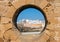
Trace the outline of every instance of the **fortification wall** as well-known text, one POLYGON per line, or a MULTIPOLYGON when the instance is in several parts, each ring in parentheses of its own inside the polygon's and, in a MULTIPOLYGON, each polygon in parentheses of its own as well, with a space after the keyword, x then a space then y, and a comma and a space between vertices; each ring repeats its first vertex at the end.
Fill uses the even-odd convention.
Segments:
POLYGON ((0 42, 60 42, 60 0, 12 0, 9 2, 8 0, 4 1, 5 0, 0 0, 0 42), (35 37, 26 36, 25 35, 26 39, 22 39, 25 37, 23 36, 21 36, 19 31, 16 29, 15 28, 14 24, 13 26, 12 18, 16 10, 20 7, 24 5, 26 5, 27 4, 31 4, 35 5, 39 7, 44 11, 47 18, 48 22, 46 29, 42 35, 36 39, 31 39, 35 37))

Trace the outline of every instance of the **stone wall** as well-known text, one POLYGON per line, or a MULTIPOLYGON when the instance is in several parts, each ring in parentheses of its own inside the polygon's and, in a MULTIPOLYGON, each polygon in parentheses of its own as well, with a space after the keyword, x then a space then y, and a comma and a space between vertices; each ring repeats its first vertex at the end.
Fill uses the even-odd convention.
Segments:
POLYGON ((5 0, 7 1, 3 0, 0 0, 0 42, 60 42, 60 0, 5 0), (39 38, 36 37, 36 39, 32 39, 36 36, 27 35, 28 36, 21 36, 19 31, 17 30, 13 24, 12 19, 13 16, 16 10, 20 7, 24 5, 26 5, 27 4, 31 4, 35 5, 39 7, 44 11, 47 18, 48 22, 47 26, 45 30, 41 35, 42 36, 37 37, 39 38), (24 39, 25 38, 27 39, 24 39))

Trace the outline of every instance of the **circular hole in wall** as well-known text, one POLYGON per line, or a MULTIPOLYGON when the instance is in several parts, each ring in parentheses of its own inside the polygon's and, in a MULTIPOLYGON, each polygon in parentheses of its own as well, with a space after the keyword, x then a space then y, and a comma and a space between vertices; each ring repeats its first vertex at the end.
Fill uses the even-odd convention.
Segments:
POLYGON ((42 33, 45 29, 47 24, 47 20, 45 14, 38 6, 32 5, 25 5, 17 9, 13 17, 13 23, 18 30, 19 30, 21 34, 38 34, 42 33))

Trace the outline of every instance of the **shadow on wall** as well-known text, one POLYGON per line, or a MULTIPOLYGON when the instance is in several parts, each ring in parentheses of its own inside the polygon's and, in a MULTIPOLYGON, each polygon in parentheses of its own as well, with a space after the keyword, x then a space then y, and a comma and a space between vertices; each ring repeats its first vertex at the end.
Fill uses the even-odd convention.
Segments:
POLYGON ((5 41, 1 38, 0 37, 0 42, 4 42, 5 41))

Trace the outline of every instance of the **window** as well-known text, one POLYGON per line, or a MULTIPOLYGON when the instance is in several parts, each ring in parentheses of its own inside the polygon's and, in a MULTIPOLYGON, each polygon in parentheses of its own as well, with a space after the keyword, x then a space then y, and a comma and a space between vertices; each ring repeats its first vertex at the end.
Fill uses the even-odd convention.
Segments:
POLYGON ((19 30, 21 34, 39 34, 43 32, 41 31, 44 31, 46 27, 47 21, 46 17, 44 13, 39 7, 32 5, 27 5, 23 6, 18 9, 15 14, 18 14, 13 16, 16 18, 13 18, 14 25, 15 25, 18 30, 19 30))

